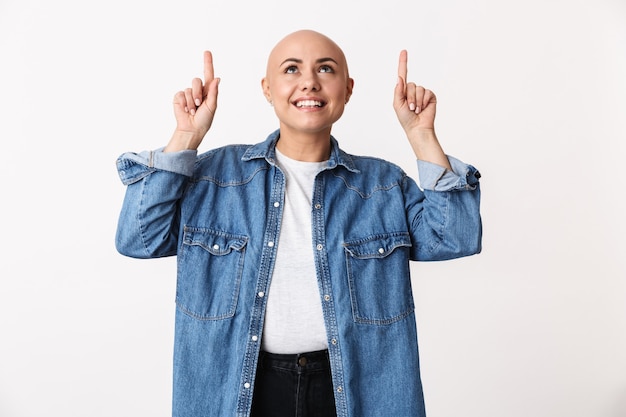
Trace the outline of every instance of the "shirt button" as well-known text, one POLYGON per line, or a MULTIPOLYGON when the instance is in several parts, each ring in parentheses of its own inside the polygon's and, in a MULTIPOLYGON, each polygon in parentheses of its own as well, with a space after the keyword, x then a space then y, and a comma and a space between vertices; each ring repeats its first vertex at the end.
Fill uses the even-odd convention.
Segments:
POLYGON ((258 336, 255 335, 251 337, 252 341, 256 342, 258 340, 258 336))
POLYGON ((341 386, 337 388, 337 392, 340 393, 344 392, 343 391, 343 389, 341 386))
POLYGON ((323 245, 321 244, 317 244, 317 245, 316 247, 318 251, 321 251, 323 249, 323 245))
POLYGON ((321 204, 318 203, 314 205, 315 209, 320 209, 321 208, 321 204))
POLYGON ((324 299, 325 301, 329 301, 330 299, 330 295, 324 295, 324 299))
POLYGON ((383 248, 379 248, 378 251, 381 255, 382 254, 384 253, 384 249, 383 248))
POLYGON ((278 202, 274 202, 274 207, 279 207, 280 205, 281 204, 277 201, 278 202))
POLYGON ((249 389, 251 385, 249 385, 251 384, 247 382, 245 383, 244 384, 244 388, 249 389))
POLYGON ((262 298, 263 296, 264 298, 264 292, 262 291, 260 292, 258 292, 258 297, 262 298))
POLYGON ((213 249, 216 250, 220 249, 219 248, 219 246, 220 245, 217 244, 213 245, 213 249))
POLYGON ((268 241, 268 246, 271 247, 275 246, 274 245, 274 242, 270 241, 269 243, 268 241))
POLYGON ((333 345, 337 345, 337 340, 333 338, 331 341, 332 346, 333 345))

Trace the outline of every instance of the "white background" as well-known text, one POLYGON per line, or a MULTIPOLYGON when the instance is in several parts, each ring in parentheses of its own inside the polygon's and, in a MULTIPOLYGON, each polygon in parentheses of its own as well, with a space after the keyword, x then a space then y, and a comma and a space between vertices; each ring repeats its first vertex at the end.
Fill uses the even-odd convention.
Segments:
POLYGON ((456 261, 412 265, 428 417, 626 417, 626 206, 624 202, 626 118, 626 4, 621 0, 534 0, 352 1, 158 1, 0 0, 0 157, 2 254, 0 260, 0 417, 78 416, 170 416, 175 274, 175 258, 143 261, 123 257, 114 250, 114 232, 124 190, 115 170, 115 158, 125 151, 139 151, 165 145, 173 128, 171 97, 202 72, 202 50, 213 50, 217 75, 222 78, 218 116, 201 150, 228 143, 259 142, 278 125, 260 90, 267 52, 283 36, 302 27, 326 33, 344 48, 356 84, 352 99, 333 133, 351 153, 376 155, 396 162, 416 177, 414 161, 391 106, 399 50, 409 50, 409 78, 434 90, 438 97, 437 133, 447 152, 477 166, 483 174, 484 253, 456 261))

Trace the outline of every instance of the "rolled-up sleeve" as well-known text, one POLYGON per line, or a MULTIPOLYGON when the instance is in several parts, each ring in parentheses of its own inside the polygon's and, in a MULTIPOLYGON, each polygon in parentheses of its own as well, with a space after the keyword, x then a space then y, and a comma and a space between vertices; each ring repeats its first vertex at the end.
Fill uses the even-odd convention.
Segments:
POLYGON ((421 189, 422 188, 426 190, 439 191, 472 190, 476 188, 481 175, 476 168, 448 155, 448 160, 452 168, 451 171, 439 165, 425 161, 419 160, 417 162, 421 189))
POLYGON ((139 153, 128 152, 121 155, 116 162, 118 173, 121 180, 127 187, 118 222, 116 237, 116 249, 122 254, 133 257, 148 258, 176 255, 179 221, 179 201, 183 195, 186 184, 193 173, 197 155, 197 151, 185 151, 166 153, 159 149, 154 151, 146 151, 139 153))
POLYGON ((156 170, 161 170, 179 174, 189 177, 192 176, 197 154, 197 150, 189 150, 164 153, 162 148, 151 151, 145 151, 138 153, 128 152, 121 155, 117 160, 117 168, 121 181, 126 185, 130 184, 139 180, 144 176, 156 170))
MULTIPOLYGON (((482 226, 480 211, 480 174, 477 169, 452 157, 448 157, 452 170, 427 162, 418 160, 419 178, 424 198, 409 198, 408 201, 415 201, 420 204, 410 205, 407 209, 412 227, 414 243, 412 250, 412 260, 428 261, 452 259, 472 255, 481 252, 482 226)), ((406 195, 414 195, 409 182, 405 191, 406 195)))

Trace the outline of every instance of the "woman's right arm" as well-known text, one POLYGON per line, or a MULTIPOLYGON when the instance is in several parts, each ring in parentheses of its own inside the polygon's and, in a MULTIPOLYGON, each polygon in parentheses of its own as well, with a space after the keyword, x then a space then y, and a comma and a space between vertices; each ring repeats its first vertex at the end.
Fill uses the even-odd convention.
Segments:
POLYGON ((177 251, 180 219, 180 204, 188 179, 192 176, 198 147, 211 126, 217 105, 217 99, 219 79, 214 78, 212 56, 207 50, 204 54, 204 83, 198 78, 192 79, 192 86, 175 94, 173 104, 176 121, 176 128, 167 146, 159 150, 139 153, 125 153, 117 159, 117 167, 120 178, 127 187, 117 226, 116 239, 116 249, 123 255, 139 258, 151 258, 175 255, 177 251))

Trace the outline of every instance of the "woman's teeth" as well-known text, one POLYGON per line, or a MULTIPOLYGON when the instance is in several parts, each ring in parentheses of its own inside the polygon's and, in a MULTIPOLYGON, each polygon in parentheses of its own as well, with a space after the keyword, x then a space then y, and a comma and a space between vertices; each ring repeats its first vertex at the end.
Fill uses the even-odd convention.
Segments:
POLYGON ((298 101, 296 104, 297 107, 320 107, 322 106, 322 102, 314 100, 301 100, 303 101, 298 101))

